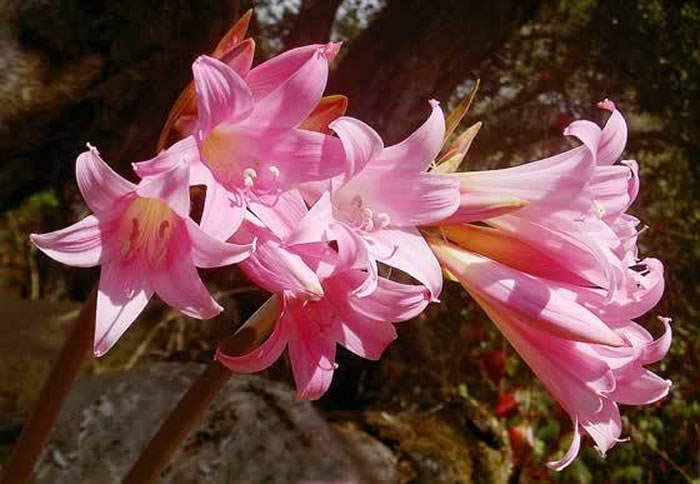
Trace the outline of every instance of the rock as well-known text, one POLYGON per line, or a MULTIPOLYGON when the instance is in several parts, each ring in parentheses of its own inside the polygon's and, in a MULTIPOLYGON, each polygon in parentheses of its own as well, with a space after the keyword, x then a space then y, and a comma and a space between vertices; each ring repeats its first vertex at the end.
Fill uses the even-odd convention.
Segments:
MULTIPOLYGON (((294 391, 284 385, 253 376, 237 376, 230 381, 209 410, 200 426, 188 439, 172 465, 166 469, 161 482, 175 483, 194 482, 307 482, 312 481, 359 482, 392 482, 396 480, 395 458, 386 446, 368 434, 335 429, 325 421, 309 402, 296 402, 294 391)), ((37 482, 54 484, 82 482, 119 482, 136 458, 141 448, 154 433, 161 421, 192 381, 204 369, 200 364, 158 363, 142 366, 127 372, 108 373, 79 380, 67 400, 36 473, 37 482)))

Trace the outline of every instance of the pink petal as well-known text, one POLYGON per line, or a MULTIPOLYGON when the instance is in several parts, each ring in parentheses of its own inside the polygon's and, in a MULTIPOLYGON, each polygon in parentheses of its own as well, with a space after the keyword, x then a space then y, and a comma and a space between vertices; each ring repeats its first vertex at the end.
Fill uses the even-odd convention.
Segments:
POLYGON ((329 298, 336 294, 341 294, 344 303, 347 307, 346 312, 351 311, 364 317, 380 322, 401 322, 413 318, 422 312, 428 304, 430 296, 425 287, 421 285, 402 284, 383 278, 378 278, 377 287, 370 295, 361 298, 348 294, 366 278, 366 274, 357 270, 348 270, 324 282, 329 292, 329 298))
POLYGON ((100 157, 96 149, 88 145, 90 149, 78 156, 76 163, 76 175, 77 183, 85 201, 92 211, 99 215, 112 213, 118 202, 135 190, 136 186, 123 178, 113 171, 100 157))
POLYGON ((611 115, 603 129, 597 155, 599 165, 611 165, 617 161, 621 156, 627 141, 627 126, 625 121, 621 114, 615 107, 614 102, 606 100, 598 104, 601 109, 605 109, 611 111, 611 115))
POLYGON ((102 266, 100 276, 96 313, 94 345, 94 354, 98 357, 103 355, 110 349, 142 311, 152 296, 153 291, 144 279, 141 268, 133 265, 123 265, 119 260, 102 266))
POLYGON ((270 59, 251 70, 246 77, 246 81, 256 102, 279 88, 315 54, 319 48, 324 47, 320 44, 315 44, 288 50, 281 54, 270 59))
POLYGON ((240 245, 221 241, 211 236, 189 218, 185 220, 192 246, 192 258, 196 267, 208 268, 219 267, 238 263, 250 256, 255 249, 255 243, 240 245))
MULTIPOLYGON (((249 258, 242 262, 240 267, 246 275, 258 285, 267 290, 274 293, 282 293, 289 292, 296 297, 319 298, 323 297, 324 291, 316 274, 299 255, 282 247, 280 241, 265 227, 254 227, 247 223, 243 227, 243 233, 251 229, 250 236, 258 236, 258 241, 255 253, 249 258)), ((236 239, 240 236, 237 234, 236 239)))
POLYGON ((170 169, 155 176, 149 176, 143 179, 136 187, 136 193, 141 197, 160 200, 167 204, 173 211, 181 217, 185 218, 189 217, 190 207, 189 176, 189 167, 187 158, 183 158, 179 160, 175 159, 170 169))
POLYGON ((364 318, 353 312, 339 312, 338 315, 341 318, 340 325, 341 336, 338 342, 357 355, 364 358, 372 360, 378 360, 388 345, 396 339, 397 334, 393 324, 364 318))
POLYGON ((294 189, 280 195, 274 205, 268 205, 253 201, 248 203, 248 208, 278 237, 283 240, 288 238, 308 212, 306 205, 298 190, 294 189))
POLYGON ((50 257, 64 264, 77 267, 93 267, 103 262, 103 230, 98 219, 91 215, 66 228, 45 234, 31 234, 30 238, 34 245, 50 257))
POLYGON ((199 56, 192 65, 196 95, 199 126, 203 137, 222 121, 235 122, 245 118, 252 112, 254 106, 251 92, 243 79, 232 69, 222 62, 209 56, 199 56))
POLYGON ((587 420, 582 416, 580 416, 580 424, 588 434, 592 437, 596 444, 600 453, 604 456, 606 452, 620 440, 621 428, 621 421, 618 407, 614 401, 610 399, 604 399, 602 409, 594 415, 589 415, 587 420))
MULTIPOLYGON (((217 348, 216 359, 233 372, 244 373, 252 373, 264 370, 270 366, 279 358, 287 344, 288 334, 289 330, 285 321, 279 320, 268 338, 259 346, 255 349, 242 355, 229 353, 230 348, 226 348, 226 340, 217 348)), ((235 337, 241 337, 238 332, 235 337)), ((243 327, 240 331, 247 331, 243 327)))
POLYGON ((246 123, 237 128, 233 137, 235 144, 235 155, 245 160, 262 160, 269 166, 275 166, 279 171, 279 185, 285 189, 296 188, 296 184, 316 180, 324 180, 339 174, 345 170, 346 166, 344 153, 340 139, 317 132, 298 129, 284 130, 270 130, 262 132, 257 128, 246 123))
POLYGON ((151 274, 151 280, 153 287, 160 298, 167 304, 186 315, 200 319, 209 319, 219 314, 222 308, 212 297, 202 282, 189 253, 189 238, 184 222, 180 227, 176 228, 167 254, 160 267, 151 274))
POLYGON ((442 272, 439 264, 424 238, 416 228, 392 229, 388 228, 373 232, 367 236, 370 254, 379 261, 400 270, 414 278, 428 289, 431 296, 431 300, 436 301, 442 289, 442 272))
POLYGON ((290 246, 317 242, 326 240, 326 231, 329 225, 334 221, 333 212, 333 207, 331 203, 329 192, 325 192, 321 197, 310 209, 303 219, 300 220, 296 227, 287 238, 286 245, 290 246))
POLYGON ((346 172, 350 178, 363 169, 369 160, 373 159, 380 155, 384 147, 383 141, 376 131, 366 124, 359 120, 349 117, 340 117, 331 123, 329 126, 339 137, 342 143, 348 165, 346 172))
POLYGON ((652 372, 640 367, 636 366, 628 368, 622 375, 617 377, 617 385, 610 397, 621 404, 632 405, 641 405, 653 403, 667 396, 671 386, 671 381, 663 379, 652 372))
POLYGON ((337 259, 335 262, 335 272, 343 271, 347 269, 363 269, 367 272, 361 272, 365 277, 364 281, 360 282, 351 289, 351 294, 356 297, 363 298, 371 294, 376 290, 379 278, 378 273, 378 267, 375 258, 370 254, 367 241, 361 237, 356 231, 344 224, 339 222, 332 224, 329 228, 329 233, 328 238, 337 242, 338 248, 337 259))
POLYGON ((191 135, 171 145, 167 150, 162 151, 155 157, 149 160, 140 162, 132 163, 132 167, 138 176, 142 178, 161 175, 163 173, 171 170, 178 165, 184 162, 186 164, 196 163, 200 165, 198 148, 196 140, 191 135))
MULTIPOLYGON (((306 60, 283 81, 263 97, 256 99, 255 108, 248 121, 252 125, 256 125, 262 128, 266 127, 289 128, 298 126, 315 108, 322 96, 325 88, 328 74, 328 62, 320 49, 311 53, 306 60)), ((253 86, 256 79, 252 70, 247 81, 253 86)))
POLYGON ((548 462, 546 466, 555 471, 560 471, 570 465, 577 456, 580 450, 581 440, 581 436, 577 418, 574 418, 573 435, 572 441, 568 450, 559 460, 548 462))
POLYGON ((420 127, 401 143, 385 148, 377 161, 378 165, 388 169, 397 169, 410 172, 420 172, 426 170, 431 163, 435 160, 442 146, 445 130, 445 121, 443 113, 437 101, 431 99, 430 104, 432 110, 430 116, 420 127))
POLYGON ((246 212, 246 207, 244 199, 239 195, 234 195, 217 182, 213 180, 207 185, 203 211, 200 226, 202 230, 214 238, 220 240, 227 240, 237 231, 244 219, 246 212))
POLYGON ((625 345, 622 338, 591 312, 574 301, 561 295, 548 285, 546 281, 528 275, 482 256, 468 252, 451 244, 436 241, 432 246, 434 251, 442 263, 464 286, 469 292, 504 314, 508 315, 513 314, 538 330, 558 337, 580 341, 615 346, 625 345))
POLYGON ((436 175, 424 173, 385 172, 380 174, 368 169, 361 173, 338 191, 338 196, 345 194, 349 199, 356 194, 360 196, 366 206, 371 208, 376 213, 387 214, 390 227, 404 227, 426 225, 448 218, 457 210, 460 200, 458 181, 453 177, 445 175, 436 175))
POLYGON ((289 355, 297 389, 297 399, 302 400, 316 400, 325 393, 330 385, 335 368, 335 340, 329 337, 324 337, 319 329, 327 327, 331 322, 324 320, 319 320, 318 314, 309 313, 307 309, 300 306, 289 307, 283 318, 289 318, 287 324, 295 331, 289 335, 288 347, 289 355))

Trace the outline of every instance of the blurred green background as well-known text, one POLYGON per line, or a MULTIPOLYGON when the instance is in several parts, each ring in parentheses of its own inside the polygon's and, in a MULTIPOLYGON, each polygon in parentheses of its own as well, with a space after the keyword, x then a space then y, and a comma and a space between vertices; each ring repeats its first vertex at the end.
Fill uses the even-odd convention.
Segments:
MULTIPOLYGON (((674 342, 669 356, 653 369, 675 383, 670 396, 653 406, 623 409, 624 432, 632 441, 614 447, 603 460, 587 442, 577 462, 561 474, 548 471, 543 464, 569 445, 571 421, 547 395, 526 366, 458 286, 447 282, 441 303, 399 329, 399 338, 379 364, 360 360, 342 352, 332 391, 317 404, 329 419, 371 423, 373 412, 389 409, 422 416, 438 411, 440 424, 406 439, 439 441, 445 460, 458 459, 462 440, 446 437, 469 426, 472 437, 509 447, 511 482, 700 482, 700 289, 698 260, 700 255, 700 2, 694 1, 650 0, 492 0, 315 0, 235 2, 167 0, 156 5, 132 0, 115 3, 68 0, 0 0, 0 209, 0 313, 0 382, 0 410, 10 423, 27 412, 67 323, 40 324, 41 320, 74 307, 67 301, 82 301, 98 274, 93 270, 66 269, 38 254, 28 243, 27 233, 58 229, 87 213, 72 179, 73 161, 87 140, 99 147, 105 159, 130 178, 128 163, 152 156, 158 132, 174 99, 189 80, 191 60, 210 50, 232 22, 250 6, 256 9, 250 33, 257 41, 256 63, 292 46, 332 39, 346 42, 332 70, 327 93, 349 95, 349 114, 367 121, 383 135, 387 144, 400 140, 427 116, 429 97, 453 107, 480 78, 480 91, 463 127, 481 120, 484 124, 461 168, 472 170, 510 166, 555 153, 570 146, 560 133, 568 123, 580 117, 600 122, 605 116, 594 104, 606 97, 614 100, 629 122, 630 135, 624 157, 638 160, 641 167, 641 193, 631 212, 650 227, 640 239, 642 255, 656 256, 665 262, 667 291, 660 305, 642 322, 657 335, 656 314, 673 317, 674 342)), ((173 315, 156 300, 108 357, 85 366, 91 372, 121 369, 148 360, 209 361, 218 338, 233 331, 266 297, 233 269, 208 271, 207 276, 226 312, 208 323, 173 315)), ((2 423, 0 448, 9 447, 17 436, 16 425, 2 423)), ((266 373, 270 378, 292 381, 284 360, 266 373)), ((399 449, 412 446, 400 436, 389 436, 399 449)))

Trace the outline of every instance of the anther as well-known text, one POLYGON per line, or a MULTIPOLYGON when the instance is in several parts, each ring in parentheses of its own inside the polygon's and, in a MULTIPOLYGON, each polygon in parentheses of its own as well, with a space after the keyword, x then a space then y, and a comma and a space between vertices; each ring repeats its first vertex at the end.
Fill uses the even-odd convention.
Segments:
POLYGON ((279 178, 280 174, 280 171, 278 167, 273 165, 274 166, 269 166, 268 169, 271 174, 275 180, 276 179, 279 178))

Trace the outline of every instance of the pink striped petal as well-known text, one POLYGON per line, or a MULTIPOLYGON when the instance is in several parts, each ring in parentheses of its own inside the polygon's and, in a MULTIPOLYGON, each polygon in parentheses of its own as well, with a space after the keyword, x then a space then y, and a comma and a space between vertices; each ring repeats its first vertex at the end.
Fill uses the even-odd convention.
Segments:
POLYGON ((672 384, 670 380, 663 379, 654 373, 639 366, 632 366, 627 369, 620 375, 616 375, 617 386, 610 396, 614 400, 622 404, 629 405, 641 405, 653 403, 667 396, 672 384))
MULTIPOLYGON (((281 355, 287 344, 289 330, 285 321, 279 320, 275 325, 273 330, 269 337, 259 346, 253 350, 244 354, 238 354, 225 339, 217 348, 216 359, 233 372, 242 373, 252 373, 261 371, 272 365, 281 355)), ((248 330, 244 327, 233 337, 239 339, 246 336, 242 333, 248 330)), ((254 327, 251 331, 255 331, 254 327)))
POLYGON ((192 65, 196 95, 200 134, 202 138, 221 122, 237 122, 247 117, 252 111, 254 106, 251 92, 243 79, 232 69, 221 61, 208 56, 199 56, 192 65))
POLYGON ((274 57, 252 69, 245 78, 256 102, 279 88, 297 71, 323 46, 320 44, 315 44, 289 50, 279 55, 274 57))
POLYGON ((185 218, 189 217, 190 209, 189 174, 189 167, 187 158, 174 161, 170 169, 155 176, 149 176, 143 179, 136 187, 136 193, 141 197, 160 200, 164 202, 177 214, 181 217, 185 218))
MULTIPOLYGON (((365 317, 380 322, 402 322, 417 316, 424 310, 430 300, 430 294, 424 286, 418 285, 401 284, 384 278, 379 278, 376 289, 368 296, 363 298, 351 297, 346 298, 348 304, 352 311, 365 317)), ((354 286, 359 278, 363 277, 362 273, 351 271, 348 276, 351 280, 351 285, 354 286)))
POLYGON ((388 228, 370 233, 367 237, 369 244, 369 253, 379 261, 397 269, 409 275, 425 286, 429 290, 432 301, 437 301, 442 288, 442 272, 438 261, 420 232, 415 228, 392 229, 388 228))
POLYGON ((92 267, 105 262, 103 240, 104 234, 99 221, 95 216, 91 215, 66 228, 45 234, 31 234, 30 238, 34 245, 47 255, 55 260, 64 264, 76 267, 92 267))
POLYGON ((341 319, 340 327, 341 335, 339 343, 352 352, 361 357, 372 360, 378 360, 388 345, 396 339, 397 334, 393 324, 364 318, 352 311, 340 312, 337 314, 341 319))
POLYGON ((428 119, 420 127, 401 143, 385 148, 377 162, 377 166, 392 170, 396 169, 411 172, 424 172, 436 158, 442 146, 445 132, 445 121, 443 112, 436 100, 430 100, 431 113, 428 119))
POLYGON ((181 163, 186 165, 195 163, 201 165, 197 143, 194 137, 189 136, 175 143, 166 150, 160 152, 156 157, 145 161, 132 163, 132 167, 135 173, 141 178, 157 176, 172 169, 181 163))
POLYGON ((139 267, 131 265, 123 265, 119 260, 103 265, 101 269, 97 300, 94 345, 94 354, 98 357, 104 355, 114 344, 143 310, 153 294, 153 290, 144 279, 143 272, 139 267))
POLYGON ((158 269, 153 272, 150 277, 154 290, 165 303, 178 310, 184 314, 199 319, 209 319, 219 314, 222 308, 212 297, 202 282, 191 257, 183 256, 188 250, 189 239, 183 224, 174 234, 166 257, 158 269))
POLYGON ((606 99, 597 105, 601 108, 612 112, 603 129, 601 139, 597 151, 598 165, 611 165, 619 159, 623 151, 626 144, 628 132, 626 123, 620 112, 616 109, 615 104, 611 101, 606 99))
POLYGON ((112 213, 118 203, 126 196, 134 192, 136 186, 123 178, 116 173, 101 159, 97 150, 88 144, 90 149, 80 154, 76 162, 76 177, 78 186, 86 203, 93 212, 99 216, 112 213))
POLYGON ((308 211, 304 201, 299 191, 294 189, 280 195, 274 205, 263 204, 255 201, 248 202, 248 207, 263 223, 267 227, 279 238, 283 240, 287 239, 295 230, 308 211))
MULTIPOLYGON (((328 74, 328 61, 324 54, 324 47, 320 47, 311 53, 307 59, 295 70, 291 71, 289 77, 280 83, 263 97, 256 99, 255 107, 247 122, 260 128, 271 127, 286 129, 299 126, 315 108, 322 96, 325 88, 328 74)), ((248 80, 251 86, 255 86, 256 77, 251 70, 248 80)))
POLYGON ((311 131, 299 129, 283 130, 276 129, 263 132, 246 122, 237 127, 233 136, 235 151, 231 154, 245 160, 264 160, 267 166, 275 166, 279 171, 279 184, 286 189, 295 188, 297 184, 315 180, 323 180, 337 175, 345 170, 345 155, 341 143, 338 138, 311 131))
POLYGON ((572 463, 579 453, 581 444, 581 435, 578 423, 578 418, 573 418, 573 432, 572 441, 568 450, 559 460, 547 462, 547 466, 551 469, 557 471, 561 471, 572 463))
POLYGON ((244 260, 252 254, 255 249, 255 241, 249 244, 241 245, 232 243, 224 242, 211 236, 192 220, 188 218, 185 222, 191 242, 192 255, 192 259, 196 267, 208 268, 219 267, 238 263, 244 260))
POLYGON ((381 154, 384 147, 383 141, 376 131, 366 124, 361 121, 354 118, 344 116, 339 118, 332 122, 329 126, 338 136, 341 140, 347 161, 348 166, 346 172, 349 178, 353 176, 363 169, 368 162, 381 154))
POLYGON ((438 258, 451 273, 456 276, 469 292, 504 314, 515 315, 540 331, 559 337, 579 341, 615 346, 621 346, 625 344, 623 339, 590 311, 569 298, 563 296, 548 285, 546 281, 533 277, 489 259, 441 241, 433 240, 432 247, 438 258))
POLYGON ((337 329, 329 328, 332 333, 325 338, 320 329, 325 329, 334 322, 320 319, 318 312, 314 311, 309 314, 309 310, 299 305, 293 305, 283 316, 290 328, 294 328, 294 332, 289 335, 288 350, 297 390, 297 400, 316 400, 325 393, 330 385, 335 368, 336 337, 337 329))

